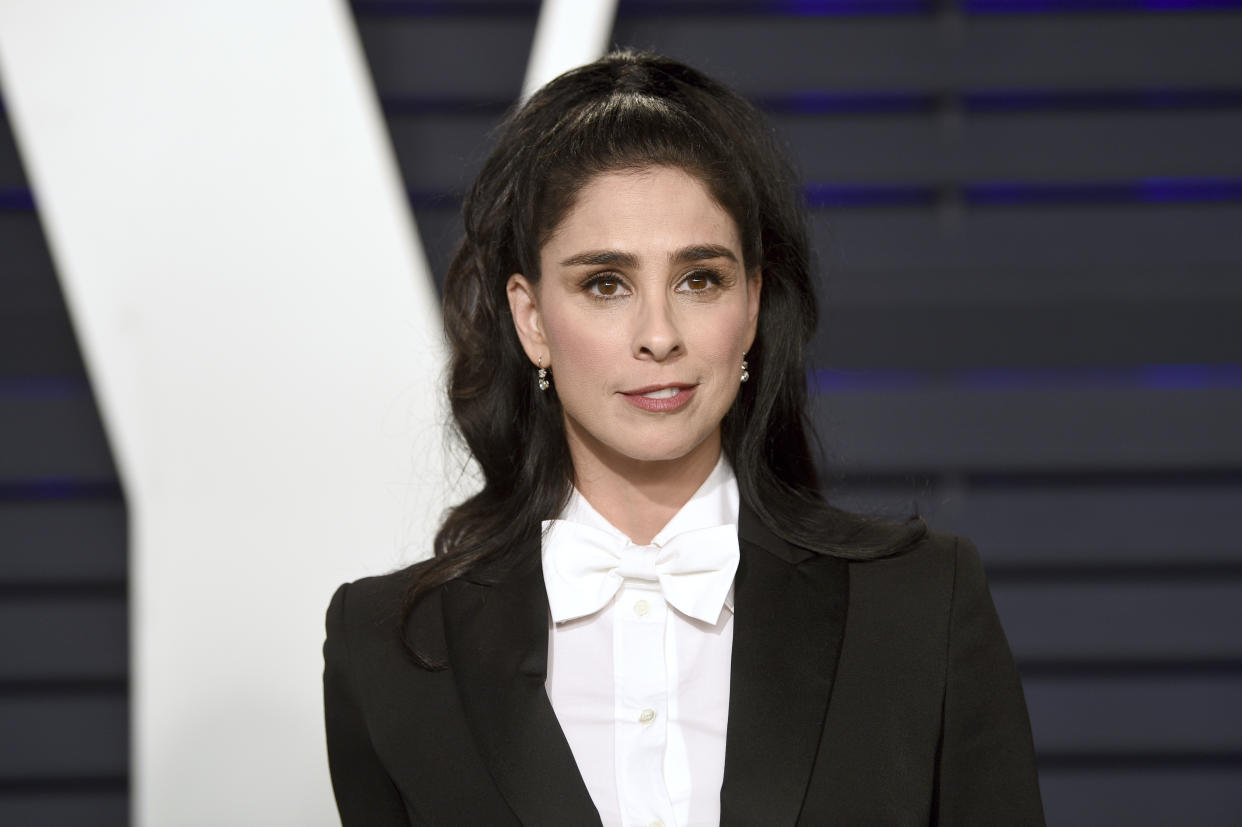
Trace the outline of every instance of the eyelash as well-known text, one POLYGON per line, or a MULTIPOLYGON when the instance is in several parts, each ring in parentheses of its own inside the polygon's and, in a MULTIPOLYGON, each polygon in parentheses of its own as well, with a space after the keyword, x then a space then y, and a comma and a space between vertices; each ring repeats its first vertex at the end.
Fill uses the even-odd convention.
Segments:
MULTIPOLYGON (((719 271, 709 268, 698 268, 686 274, 678 283, 679 287, 693 277, 706 277, 709 282, 708 286, 700 290, 688 290, 689 294, 703 294, 725 285, 727 277, 719 271)), ((615 283, 624 288, 626 282, 620 277, 611 273, 599 273, 590 277, 582 283, 581 288, 591 298, 601 301, 613 301, 617 296, 609 296, 593 292, 595 288, 602 283, 615 283)))

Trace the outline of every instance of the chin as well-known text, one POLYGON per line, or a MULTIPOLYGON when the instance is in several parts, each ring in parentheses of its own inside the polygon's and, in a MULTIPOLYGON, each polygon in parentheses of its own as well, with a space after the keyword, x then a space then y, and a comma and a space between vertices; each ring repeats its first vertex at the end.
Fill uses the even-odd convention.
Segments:
POLYGON ((675 421, 665 418, 636 418, 627 410, 625 415, 620 417, 597 417, 601 425, 591 428, 584 427, 580 418, 566 416, 567 431, 573 433, 581 448, 606 462, 608 458, 634 462, 674 462, 688 458, 714 435, 719 426, 703 428, 698 418, 675 421))
POLYGON ((688 450, 680 450, 658 451, 649 449, 636 452, 627 452, 626 456, 630 459, 641 462, 675 462, 684 458, 691 452, 688 450))
POLYGON ((677 438, 665 439, 654 438, 649 430, 623 445, 611 446, 615 451, 632 460, 644 462, 672 462, 683 459, 689 456, 707 440, 711 433, 696 438, 682 436, 677 438))

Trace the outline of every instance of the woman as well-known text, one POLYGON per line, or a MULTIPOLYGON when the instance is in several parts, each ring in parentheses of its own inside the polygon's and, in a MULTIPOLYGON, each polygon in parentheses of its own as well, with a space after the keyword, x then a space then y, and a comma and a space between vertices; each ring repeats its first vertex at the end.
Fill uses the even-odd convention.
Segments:
POLYGON ((894 527, 836 510, 821 499, 804 423, 805 351, 816 322, 806 236, 794 178, 758 113, 734 93, 683 65, 654 56, 618 53, 556 79, 510 117, 464 205, 466 233, 445 281, 444 317, 453 354, 449 390, 456 424, 483 472, 483 490, 452 510, 437 535, 434 559, 402 571, 341 586, 328 610, 324 681, 330 765, 342 820, 347 825, 1042 824, 1028 719, 1018 678, 972 544, 913 523, 894 527))

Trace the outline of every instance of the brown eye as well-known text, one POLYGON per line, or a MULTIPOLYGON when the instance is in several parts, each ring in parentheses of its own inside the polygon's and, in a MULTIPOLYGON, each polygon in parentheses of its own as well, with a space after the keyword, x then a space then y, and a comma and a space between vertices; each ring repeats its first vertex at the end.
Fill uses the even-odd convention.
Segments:
POLYGON ((702 269, 688 273, 682 280, 677 289, 682 292, 689 293, 710 293, 716 288, 721 287, 723 279, 719 272, 709 269, 702 269))
POLYGON ((630 291, 618 275, 601 274, 588 279, 581 287, 586 296, 598 300, 619 300, 629 295, 630 291))

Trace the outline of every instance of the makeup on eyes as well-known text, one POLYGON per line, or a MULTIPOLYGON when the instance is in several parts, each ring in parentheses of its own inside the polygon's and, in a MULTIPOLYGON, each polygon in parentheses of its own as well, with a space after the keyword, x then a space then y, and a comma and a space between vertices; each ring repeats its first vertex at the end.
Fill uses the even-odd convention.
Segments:
MULTIPOLYGON (((684 274, 676 283, 675 290, 680 293, 692 295, 713 293, 717 289, 728 289, 736 283, 736 277, 712 267, 697 267, 684 274), (704 282, 702 287, 687 287, 692 280, 704 282)), ((590 275, 578 282, 577 289, 593 298, 607 301, 625 295, 629 290, 625 279, 618 274, 610 271, 590 275), (613 292, 603 292, 601 285, 608 285, 613 292)))

